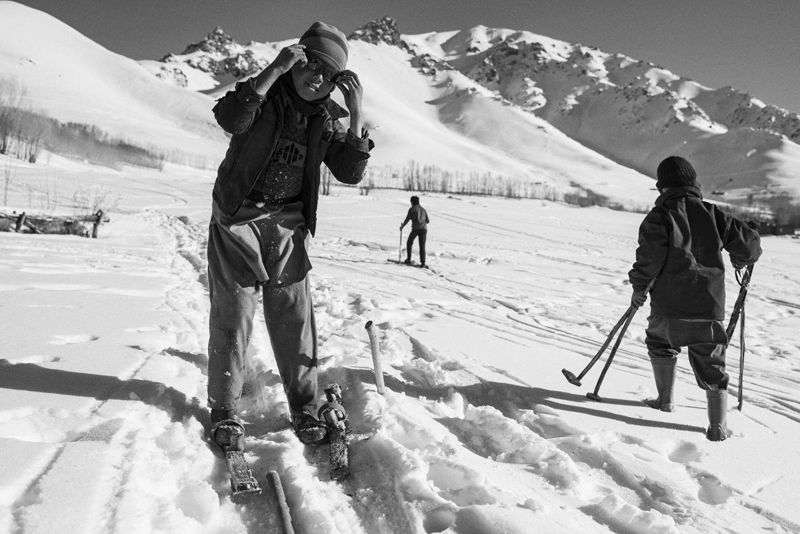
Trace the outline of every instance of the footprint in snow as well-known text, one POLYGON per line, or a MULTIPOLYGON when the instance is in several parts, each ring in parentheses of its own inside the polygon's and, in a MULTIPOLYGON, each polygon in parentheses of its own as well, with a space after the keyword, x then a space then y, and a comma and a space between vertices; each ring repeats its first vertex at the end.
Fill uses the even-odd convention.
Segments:
POLYGON ((686 441, 679 441, 668 444, 667 456, 670 460, 677 463, 686 464, 694 461, 698 461, 702 458, 703 454, 696 444, 686 441))
POLYGON ((701 475, 696 479, 700 487, 698 494, 698 499, 706 504, 715 505, 725 504, 733 494, 733 490, 721 482, 717 477, 710 475, 701 475))

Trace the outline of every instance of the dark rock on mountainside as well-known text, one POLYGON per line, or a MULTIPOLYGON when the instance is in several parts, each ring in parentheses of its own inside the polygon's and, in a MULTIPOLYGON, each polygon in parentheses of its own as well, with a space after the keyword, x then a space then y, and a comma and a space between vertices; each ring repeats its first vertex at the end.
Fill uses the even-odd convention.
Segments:
POLYGON ((396 20, 391 17, 383 17, 383 18, 370 22, 354 30, 348 37, 349 40, 361 40, 373 44, 384 43, 398 47, 411 53, 410 48, 401 37, 396 20))

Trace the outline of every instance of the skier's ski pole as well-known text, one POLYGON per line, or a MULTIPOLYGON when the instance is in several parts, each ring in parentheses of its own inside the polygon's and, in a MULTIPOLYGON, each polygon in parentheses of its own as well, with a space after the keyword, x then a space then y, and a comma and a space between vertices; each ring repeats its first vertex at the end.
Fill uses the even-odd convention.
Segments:
POLYGON ((743 403, 743 384, 744 370, 745 348, 744 332, 745 320, 744 305, 753 269, 753 265, 746 266, 744 274, 739 279, 739 271, 737 271, 737 281, 740 285, 740 289, 726 332, 729 344, 735 331, 737 323, 741 319, 740 338, 740 359, 739 378, 738 393, 737 397, 738 403, 737 409, 741 411, 743 403))
POLYGON ((401 257, 402 253, 402 239, 403 229, 401 226, 400 231, 400 235, 398 251, 398 263, 401 263, 402 259, 401 257))
POLYGON ((612 329, 608 337, 599 350, 589 363, 577 377, 565 368, 561 371, 570 383, 577 386, 581 386, 581 380, 588 371, 594 366, 610 343, 616 333, 631 313, 634 308, 630 306, 618 322, 612 329))
POLYGON ((587 398, 601 403, 602 399, 599 395, 599 390, 605 375, 607 372, 612 362, 617 350, 626 331, 636 312, 637 308, 631 306, 627 319, 621 330, 617 339, 602 370, 595 388, 593 392, 586 394, 587 398))
POLYGON ((294 534, 294 530, 292 525, 290 513, 280 478, 277 472, 272 469, 267 475, 275 493, 279 517, 282 528, 281 533, 284 534, 294 534))
POLYGON ((374 368, 376 387, 379 394, 383 395, 385 391, 384 380, 379 348, 379 342, 375 331, 375 327, 372 321, 368 321, 365 326, 369 337, 374 368))

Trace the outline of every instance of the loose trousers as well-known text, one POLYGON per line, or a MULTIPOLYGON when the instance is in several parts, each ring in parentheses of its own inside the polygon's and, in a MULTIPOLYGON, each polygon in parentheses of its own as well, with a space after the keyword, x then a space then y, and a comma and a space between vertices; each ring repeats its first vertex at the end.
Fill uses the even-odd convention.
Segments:
POLYGON ((728 339, 722 321, 666 318, 652 313, 649 318, 645 342, 651 359, 676 359, 683 346, 687 347, 690 364, 694 372, 697 383, 701 389, 708 390, 714 386, 718 389, 727 389, 729 377, 725 370, 725 357, 728 339))
POLYGON ((317 340, 313 306, 307 274, 311 267, 307 253, 304 221, 300 202, 283 206, 257 206, 247 199, 235 216, 229 217, 221 213, 215 203, 209 229, 208 252, 208 272, 210 301, 208 390, 209 408, 235 411, 242 391, 245 366, 245 355, 251 336, 259 295, 263 297, 263 309, 271 345, 291 410, 301 412, 303 407, 314 404, 317 396, 317 340))

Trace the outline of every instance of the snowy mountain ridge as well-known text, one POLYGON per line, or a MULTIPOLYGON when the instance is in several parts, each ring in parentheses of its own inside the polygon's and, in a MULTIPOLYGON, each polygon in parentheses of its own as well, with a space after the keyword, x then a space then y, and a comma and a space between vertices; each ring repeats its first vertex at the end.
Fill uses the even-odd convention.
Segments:
MULTIPOLYGON (((696 166, 708 193, 714 192, 730 201, 773 196, 783 190, 798 196, 800 185, 794 177, 800 165, 800 116, 730 87, 710 88, 649 62, 523 31, 477 26, 467 30, 408 35, 401 34, 395 20, 387 17, 358 27, 348 39, 396 47, 410 55, 408 62, 429 78, 443 71, 457 71, 481 87, 468 89, 471 95, 478 92, 543 119, 573 139, 620 164, 652 177, 662 157, 677 153, 689 158, 696 166)), ((216 78, 203 84, 201 89, 230 82, 230 74, 258 71, 275 53, 281 46, 252 43, 242 48, 218 28, 205 40, 188 48, 182 55, 169 55, 165 62, 177 69, 200 69, 216 78)))

